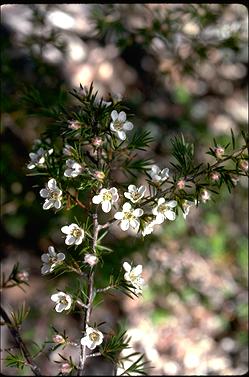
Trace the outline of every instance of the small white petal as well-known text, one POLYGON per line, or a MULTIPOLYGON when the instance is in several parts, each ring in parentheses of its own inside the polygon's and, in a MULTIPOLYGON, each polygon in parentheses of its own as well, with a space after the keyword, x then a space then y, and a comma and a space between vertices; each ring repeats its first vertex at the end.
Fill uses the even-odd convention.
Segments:
POLYGON ((48 263, 50 259, 50 258, 48 254, 43 254, 41 255, 41 259, 44 263, 48 263))
POLYGON ((61 231, 65 234, 69 234, 70 230, 69 231, 69 226, 63 226, 61 229, 61 231))
POLYGON ((137 265, 134 269, 133 267, 132 273, 136 276, 137 276, 141 275, 142 271, 142 265, 137 265))
POLYGON ((48 200, 46 199, 45 203, 43 205, 43 209, 46 210, 51 209, 49 208, 53 207, 54 202, 52 201, 54 200, 48 200))
POLYGON ((52 295, 51 298, 52 301, 57 302, 59 298, 61 295, 59 297, 58 293, 56 293, 52 295))
POLYGON ((64 173, 64 176, 69 177, 71 177, 72 173, 72 169, 66 169, 64 173))
POLYGON ((159 198, 158 201, 158 205, 162 205, 161 204, 165 203, 165 199, 163 198, 159 198))
POLYGON ((124 192, 124 195, 127 199, 132 200, 133 200, 131 196, 131 193, 129 192, 124 192))
POLYGON ((158 213, 155 220, 156 224, 162 224, 163 223, 165 219, 163 214, 159 213, 159 215, 158 213))
POLYGON ((59 312, 63 312, 61 311, 65 310, 65 305, 60 303, 58 303, 55 308, 56 311, 59 312))
POLYGON ((75 243, 75 237, 74 237, 70 235, 68 235, 65 240, 65 244, 67 245, 71 245, 75 243))
POLYGON ((124 122, 126 119, 126 113, 123 111, 121 111, 118 116, 118 120, 121 122, 124 122))
POLYGON ((123 269, 124 267, 125 271, 130 272, 131 270, 131 266, 128 262, 124 262, 123 265, 123 269))
POLYGON ((128 131, 133 129, 133 124, 132 123, 127 121, 127 122, 124 123, 123 128, 124 130, 128 131))
POLYGON ((114 122, 117 118, 118 120, 118 112, 115 110, 114 109, 111 113, 111 117, 113 120, 114 122))
POLYGON ((63 261, 65 258, 65 254, 61 253, 58 253, 57 256, 58 261, 63 261))
POLYGON ((127 203, 124 203, 123 207, 123 211, 126 212, 130 211, 132 207, 130 203, 126 202, 127 203))
POLYGON ((92 198, 92 202, 95 204, 100 204, 102 200, 102 197, 99 195, 97 195, 92 198))
POLYGON ((52 246, 49 246, 48 249, 50 255, 55 256, 56 255, 55 250, 56 249, 52 246))
POLYGON ((54 203, 54 207, 57 209, 61 208, 61 201, 60 200, 56 200, 54 203))
POLYGON ((106 213, 110 212, 111 208, 111 202, 109 201, 103 201, 102 204, 102 210, 106 213))
POLYGON ((176 216, 175 212, 171 211, 172 210, 167 210, 165 213, 165 217, 170 220, 172 221, 175 220, 176 216))
POLYGON ((171 202, 170 200, 167 204, 168 207, 173 208, 177 206, 177 201, 173 200, 171 202))
POLYGON ((123 231, 124 231, 128 230, 129 226, 129 221, 127 220, 122 220, 120 226, 123 231))
POLYGON ((138 208, 134 210, 133 213, 136 217, 139 217, 143 215, 144 211, 142 209, 138 208))
POLYGON ((134 219, 132 220, 130 220, 130 225, 133 227, 131 228, 137 229, 135 228, 139 227, 140 222, 138 220, 134 219))
POLYGON ((131 185, 128 186, 128 190, 131 194, 131 192, 136 192, 137 190, 136 186, 131 184, 131 185))
POLYGON ((81 244, 83 240, 83 236, 79 237, 75 242, 75 245, 77 245, 81 244))
POLYGON ((47 264, 44 264, 41 269, 41 274, 46 274, 50 272, 51 266, 47 264))
POLYGON ((49 195, 49 191, 46 189, 41 189, 40 192, 40 196, 44 198, 47 198, 49 195))
POLYGON ((117 212, 114 214, 114 218, 118 220, 122 220, 123 218, 123 212, 117 212))
POLYGON ((30 162, 27 166, 27 168, 31 170, 32 169, 34 169, 36 165, 35 164, 31 162, 31 164, 30 162))
POLYGON ((55 190, 57 187, 56 180, 53 178, 49 180, 47 186, 48 184, 48 188, 51 190, 55 190))
POLYGON ((126 140, 126 133, 123 131, 117 131, 117 132, 119 139, 123 141, 126 140))

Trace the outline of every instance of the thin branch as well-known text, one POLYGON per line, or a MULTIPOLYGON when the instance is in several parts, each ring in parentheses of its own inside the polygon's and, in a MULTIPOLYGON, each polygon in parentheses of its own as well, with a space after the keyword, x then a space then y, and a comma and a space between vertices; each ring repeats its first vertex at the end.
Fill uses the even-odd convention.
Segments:
POLYGON ((99 352, 96 353, 90 354, 85 357, 87 358, 94 357, 98 357, 103 355, 99 352))
POLYGON ((22 352, 26 360, 32 371, 36 376, 40 376, 41 374, 39 367, 34 363, 26 346, 22 339, 18 329, 13 325, 8 315, 2 307, 1 305, 0 308, 0 313, 6 324, 11 334, 14 339, 17 346, 22 352))

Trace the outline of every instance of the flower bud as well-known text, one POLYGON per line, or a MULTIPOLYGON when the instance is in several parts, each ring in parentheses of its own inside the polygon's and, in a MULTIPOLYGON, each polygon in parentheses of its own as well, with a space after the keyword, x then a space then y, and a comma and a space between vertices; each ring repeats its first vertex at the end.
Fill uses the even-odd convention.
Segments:
POLYGON ((98 137, 96 137, 92 139, 92 145, 96 148, 100 147, 103 143, 103 142, 102 138, 98 137))
POLYGON ((234 175, 230 177, 232 178, 231 179, 234 185, 236 186, 239 180, 239 177, 234 175))
POLYGON ((212 172, 210 175, 211 179, 214 181, 218 181, 220 178, 220 173, 216 172, 212 172))
POLYGON ((99 181, 103 181, 105 177, 105 176, 104 172, 100 171, 95 171, 94 173, 94 177, 99 181))
POLYGON ((29 279, 29 273, 26 271, 22 271, 18 273, 17 274, 16 276, 19 281, 27 282, 29 279))
POLYGON ((224 153, 224 148, 220 147, 216 147, 214 150, 215 154, 218 159, 222 158, 224 153))
POLYGON ((239 165, 241 169, 242 170, 246 172, 248 171, 248 161, 246 160, 241 160, 239 164, 239 165))
POLYGON ((60 371, 62 374, 66 374, 71 372, 72 368, 72 366, 68 363, 63 363, 61 366, 60 371))
POLYGON ((54 343, 62 344, 66 342, 65 341, 64 337, 58 334, 54 335, 52 338, 54 343))
POLYGON ((185 186, 185 181, 182 179, 178 181, 177 184, 177 188, 179 189, 183 189, 185 186))
POLYGON ((84 258, 84 262, 90 265, 91 266, 93 266, 97 264, 99 260, 98 257, 94 256, 96 255, 90 254, 86 254, 84 258))
POLYGON ((201 197, 203 203, 204 201, 204 203, 209 200, 210 200, 210 195, 207 190, 204 189, 202 192, 201 197))
POLYGON ((68 127, 73 130, 77 130, 81 128, 81 126, 80 122, 76 120, 73 120, 68 122, 69 124, 69 126, 68 127))

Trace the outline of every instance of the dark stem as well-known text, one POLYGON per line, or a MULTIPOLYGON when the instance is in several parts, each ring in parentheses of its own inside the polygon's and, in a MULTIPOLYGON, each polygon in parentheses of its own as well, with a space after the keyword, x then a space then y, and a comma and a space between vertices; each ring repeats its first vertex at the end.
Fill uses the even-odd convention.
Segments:
POLYGON ((8 315, 5 311, 1 305, 0 309, 0 313, 6 324, 11 334, 14 339, 17 346, 22 352, 26 360, 32 371, 36 376, 40 376, 41 374, 39 367, 34 363, 26 346, 22 339, 18 329, 13 325, 8 315))

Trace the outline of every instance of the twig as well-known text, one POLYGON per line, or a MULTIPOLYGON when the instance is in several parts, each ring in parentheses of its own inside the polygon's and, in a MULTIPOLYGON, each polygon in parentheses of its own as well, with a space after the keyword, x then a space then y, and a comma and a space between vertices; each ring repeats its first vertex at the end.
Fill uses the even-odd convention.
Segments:
POLYGON ((2 307, 1 305, 0 307, 0 313, 5 322, 6 326, 7 325, 10 332, 15 341, 17 346, 22 352, 26 360, 32 371, 36 376, 40 376, 41 374, 39 367, 34 363, 26 346, 22 339, 20 334, 18 330, 12 323, 8 315, 2 307))

